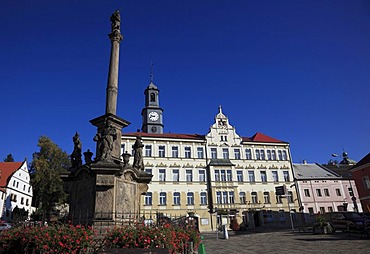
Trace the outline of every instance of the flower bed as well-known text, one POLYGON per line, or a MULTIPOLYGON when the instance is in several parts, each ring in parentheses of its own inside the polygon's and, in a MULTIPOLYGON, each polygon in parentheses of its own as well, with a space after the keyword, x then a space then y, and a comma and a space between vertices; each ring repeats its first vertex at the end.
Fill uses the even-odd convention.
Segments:
POLYGON ((23 253, 27 254, 48 253, 96 253, 98 249, 117 248, 144 248, 148 249, 159 248, 166 248, 172 253, 184 253, 191 241, 196 249, 200 242, 200 236, 199 232, 193 229, 166 225, 155 227, 138 224, 134 226, 115 227, 104 236, 96 237, 93 230, 89 227, 66 225, 42 227, 22 227, 14 228, 4 231, 0 235, 0 253, 23 253))

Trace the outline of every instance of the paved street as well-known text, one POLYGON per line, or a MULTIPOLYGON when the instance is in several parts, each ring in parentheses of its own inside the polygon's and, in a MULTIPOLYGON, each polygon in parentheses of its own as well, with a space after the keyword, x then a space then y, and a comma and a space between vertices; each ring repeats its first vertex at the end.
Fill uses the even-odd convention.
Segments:
POLYGON ((331 235, 315 235, 311 233, 294 233, 290 230, 283 230, 276 232, 252 232, 241 235, 232 235, 228 240, 222 239, 216 239, 216 233, 211 233, 203 234, 204 238, 205 249, 207 254, 219 254, 254 253, 348 253, 370 253, 370 239, 365 235, 351 234, 339 232, 331 235))

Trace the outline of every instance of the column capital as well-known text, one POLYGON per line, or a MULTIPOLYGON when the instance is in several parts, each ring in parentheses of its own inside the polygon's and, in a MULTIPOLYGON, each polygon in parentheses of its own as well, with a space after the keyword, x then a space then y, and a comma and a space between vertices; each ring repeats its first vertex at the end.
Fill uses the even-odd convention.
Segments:
POLYGON ((121 42, 123 39, 123 37, 121 33, 119 32, 121 31, 116 30, 111 33, 109 34, 108 35, 111 41, 116 41, 121 42))

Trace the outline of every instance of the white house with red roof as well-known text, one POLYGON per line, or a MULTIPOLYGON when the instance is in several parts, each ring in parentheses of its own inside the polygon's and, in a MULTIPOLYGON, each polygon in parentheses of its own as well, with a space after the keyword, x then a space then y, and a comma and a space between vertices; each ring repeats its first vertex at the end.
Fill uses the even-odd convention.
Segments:
POLYGON ((15 208, 23 209, 30 214, 31 210, 32 196, 33 196, 32 187, 30 184, 30 175, 28 170, 27 161, 21 162, 0 162, 0 177, 1 203, 0 212, 2 220, 11 221, 12 219, 12 214, 15 208))
POLYGON ((132 148, 137 136, 141 136, 144 144, 143 150, 145 171, 153 175, 148 191, 141 201, 141 212, 146 214, 146 219, 153 219, 157 213, 173 217, 184 216, 188 214, 193 214, 198 218, 197 223, 201 231, 214 230, 222 223, 229 224, 231 219, 236 218, 239 223, 243 222, 250 227, 269 225, 277 226, 290 223, 289 214, 290 210, 298 211, 299 207, 295 188, 288 188, 294 184, 289 143, 268 136, 259 132, 251 137, 244 137, 237 134, 235 128, 229 123, 229 119, 223 114, 221 106, 207 135, 191 134, 163 133, 163 112, 158 103, 158 88, 149 86, 146 90, 146 105, 142 111, 143 119, 143 127, 142 132, 122 133, 121 151, 133 154, 132 148), (290 195, 288 199, 276 195, 275 187, 286 184, 290 195), (156 112, 161 117, 154 117, 156 112), (149 106, 147 101, 151 102, 149 106))

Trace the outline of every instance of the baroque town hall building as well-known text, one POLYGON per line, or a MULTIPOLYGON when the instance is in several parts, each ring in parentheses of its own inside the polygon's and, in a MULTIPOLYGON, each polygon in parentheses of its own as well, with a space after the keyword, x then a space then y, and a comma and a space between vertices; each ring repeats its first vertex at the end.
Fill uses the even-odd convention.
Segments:
POLYGON ((141 136, 144 144, 143 154, 144 154, 145 171, 153 175, 148 192, 142 198, 140 208, 146 219, 154 218, 159 213, 168 217, 192 215, 196 218, 200 231, 214 230, 221 224, 229 224, 231 219, 236 218, 238 222, 250 227, 270 225, 290 224, 289 211, 298 211, 299 206, 293 180, 292 165, 289 143, 270 137, 258 132, 251 137, 243 137, 237 134, 234 127, 230 125, 228 117, 224 115, 220 106, 214 122, 207 134, 203 135, 194 134, 164 133, 163 110, 159 104, 159 91, 155 84, 151 81, 145 92, 145 106, 142 111, 142 132, 122 133, 122 153, 126 151, 130 152, 137 136, 141 136), (275 187, 286 184, 288 196, 278 196, 275 192, 275 187))

